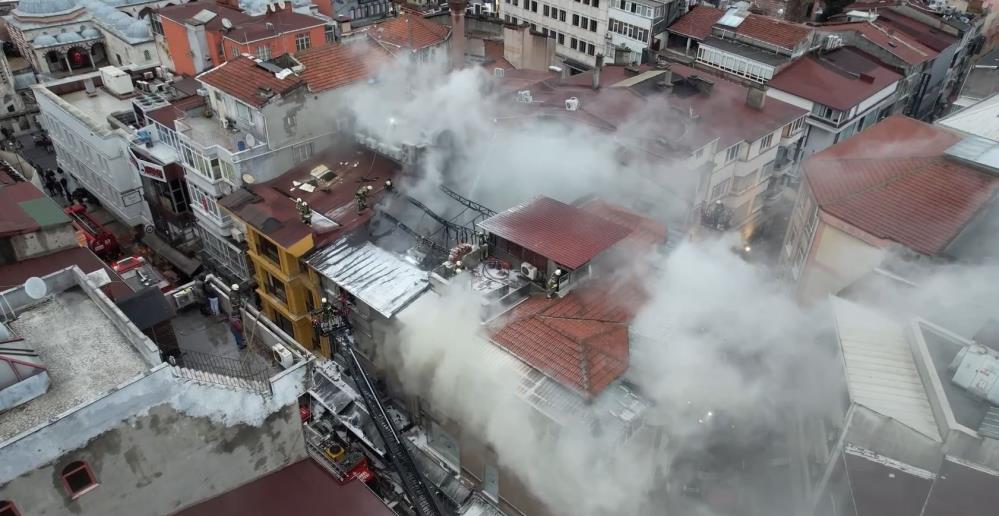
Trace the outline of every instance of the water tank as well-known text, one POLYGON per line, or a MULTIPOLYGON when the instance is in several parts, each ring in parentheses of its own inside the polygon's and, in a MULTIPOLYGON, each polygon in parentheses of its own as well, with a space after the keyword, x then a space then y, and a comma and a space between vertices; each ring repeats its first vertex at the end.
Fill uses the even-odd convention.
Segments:
POLYGON ((134 87, 129 74, 113 66, 100 67, 100 71, 102 82, 106 89, 117 95, 126 95, 134 92, 134 87))
POLYGON ((957 353, 949 368, 954 371, 953 383, 967 390, 969 394, 978 398, 984 399, 995 405, 999 405, 999 352, 978 344, 967 346, 957 353))

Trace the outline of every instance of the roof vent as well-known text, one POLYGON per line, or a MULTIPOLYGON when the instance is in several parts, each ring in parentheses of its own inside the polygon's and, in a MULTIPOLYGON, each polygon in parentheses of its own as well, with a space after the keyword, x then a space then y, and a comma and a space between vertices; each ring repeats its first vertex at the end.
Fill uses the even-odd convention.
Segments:
POLYGON ((519 102, 528 104, 533 103, 533 97, 530 90, 522 90, 517 92, 517 101, 519 102))
POLYGON ((580 103, 579 99, 576 97, 569 97, 565 102, 565 107, 567 111, 577 111, 579 107, 580 103))

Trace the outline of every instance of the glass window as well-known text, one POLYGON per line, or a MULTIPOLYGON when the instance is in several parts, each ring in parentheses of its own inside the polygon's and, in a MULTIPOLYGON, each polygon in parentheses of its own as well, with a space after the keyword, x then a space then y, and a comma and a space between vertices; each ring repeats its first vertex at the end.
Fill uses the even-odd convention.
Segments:
POLYGON ((773 132, 761 139, 760 151, 768 149, 772 146, 773 142, 773 132))
POLYGON ((739 153, 739 144, 736 144, 728 149, 726 155, 726 163, 727 163, 737 158, 739 153))
POLYGON ((293 147, 293 160, 295 164, 303 162, 312 157, 313 153, 313 142, 309 142, 304 144, 293 147))
POLYGON ((271 59, 271 50, 269 45, 261 45, 256 48, 256 54, 257 58, 261 60, 266 61, 271 59))
POLYGON ((267 274, 267 293, 280 300, 286 305, 288 304, 287 291, 284 283, 276 278, 271 274, 267 274))
POLYGON ((307 49, 311 46, 311 37, 309 33, 304 33, 300 34, 297 34, 295 38, 296 42, 296 50, 301 51, 307 49))
POLYGON ((728 178, 713 187, 711 193, 711 200, 715 199, 727 193, 729 187, 731 183, 731 178, 728 178))
POLYGON ((335 30, 333 26, 326 26, 325 29, 325 38, 327 42, 334 42, 335 40, 335 30))
POLYGON ((258 239, 257 252, 262 256, 264 256, 271 260, 274 264, 280 266, 280 262, 279 253, 276 245, 262 237, 258 239))

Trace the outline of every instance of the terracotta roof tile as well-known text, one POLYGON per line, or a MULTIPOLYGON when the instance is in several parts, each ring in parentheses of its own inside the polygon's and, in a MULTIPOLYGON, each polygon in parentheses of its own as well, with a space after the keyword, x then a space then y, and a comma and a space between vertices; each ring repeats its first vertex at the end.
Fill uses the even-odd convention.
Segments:
POLYGON ((304 66, 302 77, 308 84, 311 91, 316 92, 341 87, 364 80, 375 75, 379 67, 390 61, 390 54, 379 46, 365 41, 355 43, 343 44, 335 43, 313 48, 299 53, 295 56, 304 66))
POLYGON ((697 5, 693 7, 684 15, 675 21, 672 25, 668 27, 668 31, 691 37, 698 40, 702 40, 711 34, 711 30, 715 23, 724 15, 724 11, 713 7, 697 5))
MULTIPOLYGON (((727 31, 735 33, 788 49, 792 49, 811 35, 812 29, 803 25, 788 22, 775 18, 749 13, 737 28, 725 27, 727 31)), ((699 40, 703 40, 712 34, 712 29, 726 12, 710 6, 696 6, 669 27, 668 31, 690 37, 699 40)))
POLYGON ((843 47, 825 54, 820 58, 809 56, 799 59, 777 74, 768 84, 772 88, 843 111, 846 111, 894 83, 902 79, 902 76, 880 64, 875 58, 857 49, 849 47, 843 47))
POLYGON ((513 309, 493 327, 492 340, 512 354, 546 375, 587 398, 595 397, 627 370, 629 362, 629 341, 628 324, 646 296, 637 284, 611 285, 599 282, 579 287, 561 299, 529 298, 513 309))
POLYGON ((578 206, 584 210, 628 229, 631 233, 625 240, 635 246, 645 248, 663 245, 667 242, 668 229, 663 225, 651 219, 630 211, 620 206, 612 204, 598 198, 593 198, 578 206))
POLYGON ((295 32, 314 27, 325 25, 324 21, 316 17, 289 10, 283 9, 276 12, 268 11, 265 15, 251 17, 241 22, 233 22, 236 24, 232 29, 225 32, 224 38, 241 43, 253 42, 291 32, 295 32))
POLYGON ((923 254, 938 255, 945 251, 946 247, 993 196, 999 185, 999 178, 944 157, 944 151, 959 140, 958 136, 943 129, 905 117, 890 117, 861 133, 806 160, 803 166, 809 188, 822 210, 878 238, 894 241, 923 254))
POLYGON ((210 1, 197 1, 178 5, 168 5, 157 10, 157 13, 162 17, 181 23, 185 23, 203 10, 207 10, 217 15, 203 25, 206 29, 218 31, 223 29, 221 21, 224 18, 235 24, 251 19, 251 16, 241 11, 210 1))
POLYGON ((293 74, 279 80, 274 73, 263 68, 253 59, 244 55, 203 73, 196 78, 202 82, 225 92, 254 107, 262 107, 273 97, 285 94, 305 84, 304 80, 293 74), (266 94, 264 88, 269 90, 266 94))
POLYGON ((614 223, 577 208, 546 197, 539 197, 531 201, 507 210, 479 223, 479 227, 499 237, 516 244, 572 269, 580 267, 628 235, 628 230, 614 223))
POLYGON ((839 24, 824 25, 821 29, 840 32, 855 32, 859 34, 865 39, 911 65, 920 64, 939 55, 938 51, 925 45, 907 34, 875 22, 864 21, 839 24))
POLYGON ((380 43, 391 47, 417 50, 442 43, 447 40, 450 34, 450 28, 419 16, 408 13, 404 13, 400 16, 378 23, 369 26, 361 30, 380 43))

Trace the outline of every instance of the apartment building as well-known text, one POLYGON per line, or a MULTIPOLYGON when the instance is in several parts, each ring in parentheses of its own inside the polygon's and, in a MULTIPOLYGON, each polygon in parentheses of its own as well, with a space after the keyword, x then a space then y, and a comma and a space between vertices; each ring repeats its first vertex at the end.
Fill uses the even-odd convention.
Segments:
POLYGON ((803 148, 804 156, 809 156, 864 130, 893 113, 897 103, 898 94, 904 78, 872 56, 856 48, 842 47, 806 56, 790 64, 769 81, 768 95, 810 111, 807 121, 809 128, 803 148))
POLYGON ((334 27, 322 19, 287 8, 271 8, 260 14, 251 14, 239 9, 219 3, 204 1, 198 1, 162 8, 151 15, 153 33, 165 65, 176 73, 192 76, 247 53, 263 60, 320 46, 335 40, 334 27))
POLYGON ((805 301, 821 300, 851 284, 890 258, 919 261, 977 259, 975 242, 988 228, 987 220, 992 209, 994 193, 999 187, 999 172, 989 152, 997 143, 978 137, 963 137, 957 133, 901 116, 892 116, 853 137, 803 161, 803 182, 789 223, 779 264, 781 276, 799 298, 805 301))
MULTIPOLYGON (((39 301, 37 293, 20 287, 4 291, 6 313, 0 327, 3 337, 0 349, 0 390, 4 392, 0 427, 0 509, 9 514, 69 513, 91 515, 123 512, 150 516, 173 513, 306 458, 296 398, 305 392, 307 371, 311 358, 292 348, 290 366, 249 382, 215 371, 198 370, 191 360, 177 366, 162 362, 157 348, 102 291, 101 275, 88 275, 75 266, 42 275, 47 299, 39 301)), ((278 335, 263 326, 257 330, 265 341, 278 342, 278 335)))
POLYGON ((324 357, 332 356, 329 339, 320 339, 313 327, 312 314, 320 305, 319 277, 302 262, 309 252, 334 242, 345 233, 365 223, 373 214, 373 206, 395 179, 399 169, 399 164, 347 142, 341 138, 336 144, 270 181, 248 184, 221 199, 218 206, 246 228, 247 255, 252 264, 263 313, 281 329, 305 347, 324 357))
POLYGON ((547 3, 534 0, 505 0, 499 6, 499 14, 509 23, 530 25, 532 31, 541 33, 556 40, 556 56, 562 61, 563 65, 577 72, 591 70, 596 64, 596 55, 614 56, 613 46, 608 35, 609 11, 611 0, 559 0, 547 3))
POLYGON ((215 272, 235 282, 245 281, 254 276, 244 257, 245 239, 244 227, 219 207, 217 201, 241 185, 266 182, 319 153, 348 121, 335 117, 342 88, 371 76, 388 54, 378 47, 362 41, 349 45, 324 45, 301 52, 295 57, 284 55, 270 61, 261 61, 251 56, 241 56, 197 77, 199 94, 171 102, 158 102, 144 108, 145 133, 130 137, 132 145, 142 153, 154 155, 156 164, 167 169, 175 165, 183 168, 193 215, 203 248, 202 258, 215 272), (348 71, 339 75, 330 71, 339 69, 348 71))
POLYGON ((734 79, 765 84, 791 63, 808 52, 815 46, 814 30, 810 27, 751 13, 743 2, 738 6, 723 10, 703 5, 697 6, 668 27, 666 44, 667 56, 685 62, 692 62, 695 67, 707 69, 734 79))
POLYGON ((32 87, 39 107, 41 123, 53 142, 59 167, 70 175, 70 188, 82 187, 96 197, 113 216, 127 226, 144 226, 153 223, 149 207, 143 196, 141 179, 130 166, 125 144, 129 137, 129 126, 134 117, 130 98, 136 94, 129 74, 112 67, 105 67, 101 71, 64 78, 32 87))
POLYGON ((657 51, 665 44, 665 29, 684 13, 686 7, 684 3, 676 0, 669 1, 647 0, 630 1, 626 0, 610 0, 608 31, 615 49, 626 48, 630 55, 625 56, 613 55, 613 63, 624 64, 647 62, 644 56, 646 49, 657 51))
MULTIPOLYGON (((517 87, 529 92, 531 100, 542 100, 542 104, 516 105, 522 111, 541 111, 552 117, 565 118, 568 123, 578 123, 580 113, 585 113, 591 125, 598 121, 601 129, 610 132, 627 123, 647 123, 663 129, 663 138, 623 142, 623 160, 682 163, 689 177, 684 188, 652 183, 646 185, 648 196, 661 195, 679 206, 689 206, 684 219, 669 221, 670 225, 690 231, 739 229, 747 239, 766 217, 765 209, 782 182, 774 178, 794 172, 805 131, 806 110, 768 96, 762 87, 747 88, 724 79, 708 79, 703 72, 684 65, 674 64, 661 67, 609 65, 603 68, 595 80, 592 72, 573 77, 561 84, 556 80, 543 80, 530 87, 517 87)), ((632 202, 650 202, 645 208, 635 205, 635 209, 651 209, 656 203, 639 195, 632 202)))
POLYGON ((913 314, 882 310, 858 300, 832 296, 830 311, 835 330, 827 342, 838 360, 837 385, 824 404, 822 415, 811 418, 807 433, 809 502, 806 513, 822 516, 838 516, 886 513, 901 516, 963 515, 982 516, 993 513, 999 481, 999 465, 989 452, 997 443, 995 395, 982 390, 977 382, 996 369, 999 359, 989 339, 980 333, 972 339, 913 314))

